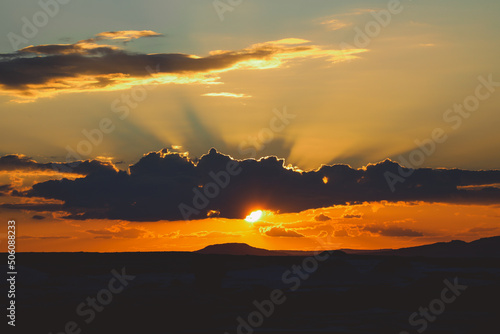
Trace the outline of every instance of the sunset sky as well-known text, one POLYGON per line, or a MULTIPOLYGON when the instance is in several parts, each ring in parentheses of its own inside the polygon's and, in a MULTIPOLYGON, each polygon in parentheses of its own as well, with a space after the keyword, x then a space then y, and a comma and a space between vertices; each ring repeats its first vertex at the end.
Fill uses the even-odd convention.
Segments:
POLYGON ((454 239, 469 240, 500 234, 500 84, 499 1, 490 0, 468 1, 345 1, 247 0, 233 6, 227 1, 83 1, 23 2, 9 0, 2 4, 0 46, 0 218, 5 229, 0 235, 3 244, 8 219, 16 219, 18 251, 141 251, 196 250, 215 243, 240 242, 268 249, 398 248, 454 239), (261 209, 263 213, 245 221, 246 215, 261 209))

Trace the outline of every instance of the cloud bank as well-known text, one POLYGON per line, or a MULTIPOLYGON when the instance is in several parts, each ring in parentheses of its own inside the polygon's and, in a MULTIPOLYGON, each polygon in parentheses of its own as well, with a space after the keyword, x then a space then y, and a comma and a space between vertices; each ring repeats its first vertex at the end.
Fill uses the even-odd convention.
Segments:
MULTIPOLYGON (((415 170, 393 193, 390 189, 385 176, 385 172, 398 173, 398 169, 409 170, 392 161, 388 160, 357 169, 344 165, 323 166, 317 170, 303 172, 286 167, 284 160, 273 157, 237 161, 212 149, 209 153, 196 160, 191 160, 187 155, 164 150, 147 154, 135 164, 130 166, 128 172, 109 168, 101 168, 89 173, 85 178, 52 180, 35 184, 32 188, 16 195, 27 197, 38 197, 65 202, 56 209, 68 212, 67 218, 78 219, 111 219, 137 221, 180 220, 184 218, 178 206, 182 205, 196 209, 196 214, 190 214, 189 219, 203 219, 212 211, 224 218, 243 218, 256 207, 282 213, 298 212, 309 209, 327 207, 334 205, 382 201, 422 201, 426 202, 500 204, 500 189, 492 187, 474 188, 470 189, 463 186, 495 184, 500 182, 500 171, 471 171, 456 169, 437 169, 423 168, 415 170), (231 162, 240 172, 228 179, 222 176, 231 162), (220 187, 215 196, 205 194, 214 194, 216 182, 226 185, 220 187), (325 184, 322 179, 326 176, 329 181, 325 184)), ((371 232, 387 235, 392 234, 411 234, 411 231, 378 229, 371 232)), ((327 216, 317 216, 316 221, 328 220, 327 216)), ((16 208, 12 203, 9 208, 16 208)), ((359 218, 353 215, 348 218, 359 218)))

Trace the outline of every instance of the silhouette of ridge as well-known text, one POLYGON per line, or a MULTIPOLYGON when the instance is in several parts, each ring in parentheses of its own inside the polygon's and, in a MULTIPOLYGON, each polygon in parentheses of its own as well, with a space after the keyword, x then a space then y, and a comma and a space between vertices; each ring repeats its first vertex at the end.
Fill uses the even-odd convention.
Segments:
POLYGON ((278 251, 274 251, 253 247, 245 243, 226 243, 220 244, 210 245, 206 247, 195 252, 195 253, 204 254, 232 255, 243 255, 266 256, 285 256, 289 254, 278 251))
MULTIPOLYGON (((460 240, 453 240, 449 242, 442 242, 412 247, 396 249, 363 250, 349 249, 345 249, 335 250, 335 252, 342 252, 347 254, 372 255, 406 256, 417 257, 464 257, 468 258, 479 257, 500 257, 500 236, 495 236, 467 242, 460 240)), ((316 252, 310 251, 284 250, 276 251, 253 247, 245 243, 226 243, 210 245, 194 253, 205 254, 234 255, 273 256, 308 256, 316 254, 316 252)))

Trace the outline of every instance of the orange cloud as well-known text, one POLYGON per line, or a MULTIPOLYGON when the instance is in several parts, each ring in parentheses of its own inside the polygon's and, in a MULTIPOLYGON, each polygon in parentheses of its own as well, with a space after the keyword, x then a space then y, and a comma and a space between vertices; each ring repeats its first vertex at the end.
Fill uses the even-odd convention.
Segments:
POLYGON ((239 98, 247 98, 251 97, 251 95, 243 94, 238 94, 226 92, 220 92, 218 93, 207 93, 202 95, 202 96, 215 97, 222 97, 239 98))
POLYGON ((95 238, 148 238, 155 237, 155 235, 149 231, 144 228, 129 227, 127 223, 117 224, 112 226, 108 228, 98 229, 99 230, 94 229, 86 230, 86 232, 95 235, 94 239, 95 238))
POLYGON ((332 31, 337 30, 350 26, 352 24, 344 22, 337 19, 328 19, 326 20, 321 22, 322 25, 325 25, 328 29, 332 31))
POLYGON ((199 231, 190 233, 182 234, 178 231, 173 231, 175 232, 168 233, 162 236, 162 237, 174 239, 183 238, 201 238, 205 239, 230 237, 241 237, 241 234, 237 232, 233 232, 211 231, 199 231))
POLYGON ((118 40, 129 41, 133 39, 137 39, 143 37, 159 37, 163 35, 150 30, 144 30, 140 31, 134 30, 126 30, 124 31, 113 31, 103 32, 96 35, 97 38, 99 39, 118 40))
MULTIPOLYGON (((251 45, 247 48, 235 51, 219 50, 212 51, 205 57, 179 53, 145 54, 129 53, 121 47, 96 43, 105 39, 125 41, 141 37, 161 36, 160 34, 149 31, 125 31, 101 33, 92 38, 72 44, 62 44, 29 46, 14 54, 0 54, 0 73, 5 73, 0 79, 0 93, 16 97, 16 102, 29 102, 41 97, 47 97, 64 92, 101 91, 127 89, 136 86, 170 84, 214 84, 221 83, 220 73, 242 69, 251 70, 276 68, 296 59, 310 59, 323 58, 332 63, 341 62, 357 58, 357 54, 368 50, 363 49, 337 50, 311 44, 306 39, 290 38, 251 45)), ((243 94, 222 93, 209 93, 208 96, 249 97, 243 94)))
POLYGON ((279 227, 272 227, 268 229, 261 229, 261 233, 262 231, 264 235, 271 237, 304 237, 304 235, 297 232, 292 229, 285 228, 279 227))

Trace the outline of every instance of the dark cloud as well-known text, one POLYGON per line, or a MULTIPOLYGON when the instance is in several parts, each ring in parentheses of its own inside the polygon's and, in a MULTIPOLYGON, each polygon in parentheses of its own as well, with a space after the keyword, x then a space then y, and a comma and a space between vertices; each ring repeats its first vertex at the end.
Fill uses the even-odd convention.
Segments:
POLYGON ((67 239, 71 239, 71 237, 69 236, 20 236, 16 238, 19 239, 33 239, 46 240, 50 240, 67 239))
MULTIPOLYGON (((4 89, 17 92, 17 95, 35 97, 43 93, 52 94, 59 91, 96 89, 125 82, 134 85, 134 79, 151 77, 152 73, 174 75, 166 82, 175 82, 175 76, 182 78, 181 82, 212 82, 217 78, 204 76, 219 71, 240 68, 260 68, 263 66, 247 63, 251 60, 274 61, 273 66, 278 66, 281 61, 285 62, 293 58, 311 57, 312 58, 323 57, 339 61, 347 60, 336 50, 325 49, 314 45, 303 45, 309 41, 298 39, 287 39, 256 44, 244 49, 224 51, 217 50, 204 57, 179 53, 165 53, 145 54, 128 52, 117 46, 97 43, 103 40, 113 40, 124 43, 134 38, 161 36, 153 31, 121 31, 101 33, 92 38, 72 44, 54 44, 30 46, 20 50, 16 53, 0 54, 0 84, 4 89), (201 74, 196 79, 192 76, 197 74, 201 74)), ((360 49, 353 53, 366 51, 360 49)))
POLYGON ((383 236, 392 237, 420 237, 425 235, 420 232, 412 230, 412 229, 395 226, 389 226, 391 227, 383 226, 371 225, 369 226, 364 226, 363 230, 383 236))
MULTIPOLYGON (((39 163, 26 156, 13 154, 11 155, 7 155, 0 157, 0 171, 51 171, 65 173, 71 173, 85 175, 102 171, 111 171, 116 169, 112 163, 95 160, 77 161, 69 163, 51 162, 53 163, 39 163)), ((2 191, 1 186, 0 191, 2 191)))
POLYGON ((77 44, 57 44, 53 45, 46 45, 30 46, 19 50, 19 53, 25 53, 29 54, 31 53, 35 54, 50 55, 79 54, 84 55, 96 55, 109 53, 113 52, 113 49, 109 47, 104 47, 94 48, 88 49, 81 45, 77 44))
POLYGON ((358 219, 362 218, 362 215, 360 214, 345 214, 341 217, 347 219, 358 219))
POLYGON ((86 44, 69 44, 67 45, 50 45, 32 46, 19 51, 19 56, 15 58, 9 58, 0 61, 0 83, 7 89, 29 90, 29 85, 36 85, 45 84, 53 80, 59 80, 76 78, 80 75, 105 76, 120 74, 136 77, 146 77, 150 75, 146 68, 158 69, 160 73, 206 72, 212 70, 219 70, 228 68, 239 62, 252 59, 260 59, 268 57, 279 51, 273 48, 251 49, 240 51, 229 51, 201 58, 185 54, 133 54, 107 46, 86 47, 86 44), (41 57, 24 56, 33 53, 45 54, 41 57))
POLYGON ((331 220, 331 217, 328 216, 323 214, 320 214, 316 216, 313 218, 317 221, 326 221, 331 220))
POLYGON ((305 236, 301 234, 296 232, 296 231, 280 227, 273 227, 263 233, 267 236, 274 237, 303 237, 305 236))
POLYGON ((32 219, 38 220, 42 220, 46 218, 45 216, 38 215, 34 215, 33 214, 32 219))
MULTIPOLYGON (((19 210, 31 211, 40 212, 49 212, 60 211, 73 212, 73 210, 62 205, 63 204, 41 203, 28 203, 18 204, 8 203, 6 204, 0 204, 0 208, 19 210)), ((15 195, 21 195, 14 190, 13 193, 15 195)))
POLYGON ((496 230, 499 228, 497 227, 476 227, 474 228, 470 228, 467 232, 474 233, 491 232, 496 230))
POLYGON ((275 157, 269 157, 258 160, 248 159, 237 162, 213 149, 195 162, 182 154, 163 151, 149 153, 129 168, 129 172, 103 168, 91 173, 85 177, 73 180, 48 181, 36 184, 22 196, 39 197, 64 201, 63 209, 71 213, 67 218, 80 219, 102 218, 139 221, 176 220, 184 219, 179 206, 192 209, 188 219, 204 219, 211 210, 218 211, 221 218, 243 218, 256 207, 283 213, 336 205, 380 201, 415 201, 461 203, 500 203, 500 190, 491 188, 471 191, 457 188, 461 186, 498 183, 500 179, 500 171, 470 171, 454 169, 417 169, 392 193, 385 177, 385 172, 398 173, 399 168, 404 172, 410 171, 389 160, 357 169, 345 165, 323 166, 318 170, 303 172, 284 167, 284 161, 275 157), (228 178, 227 169, 229 164, 241 173, 228 178), (326 184, 321 180, 326 176, 330 181, 326 184))
MULTIPOLYGON (((131 54, 105 47, 85 51, 89 53, 96 53, 97 55, 90 56, 77 54, 59 55, 51 55, 40 57, 20 57, 0 62, 0 83, 7 89, 30 90, 29 85, 39 85, 46 84, 54 80, 77 79, 79 75, 90 75, 94 77, 122 74, 138 77, 148 77, 147 66, 154 69, 158 65, 163 68, 163 73, 170 73, 186 71, 202 71, 212 68, 224 68, 224 61, 220 65, 217 59, 204 62, 198 62, 186 55, 178 54, 161 54, 149 55, 131 54)), ((67 49, 73 47, 63 47, 67 49)))
POLYGON ((6 184, 8 185, 0 185, 0 196, 3 196, 7 194, 12 190, 13 190, 13 189, 12 185, 6 184))

